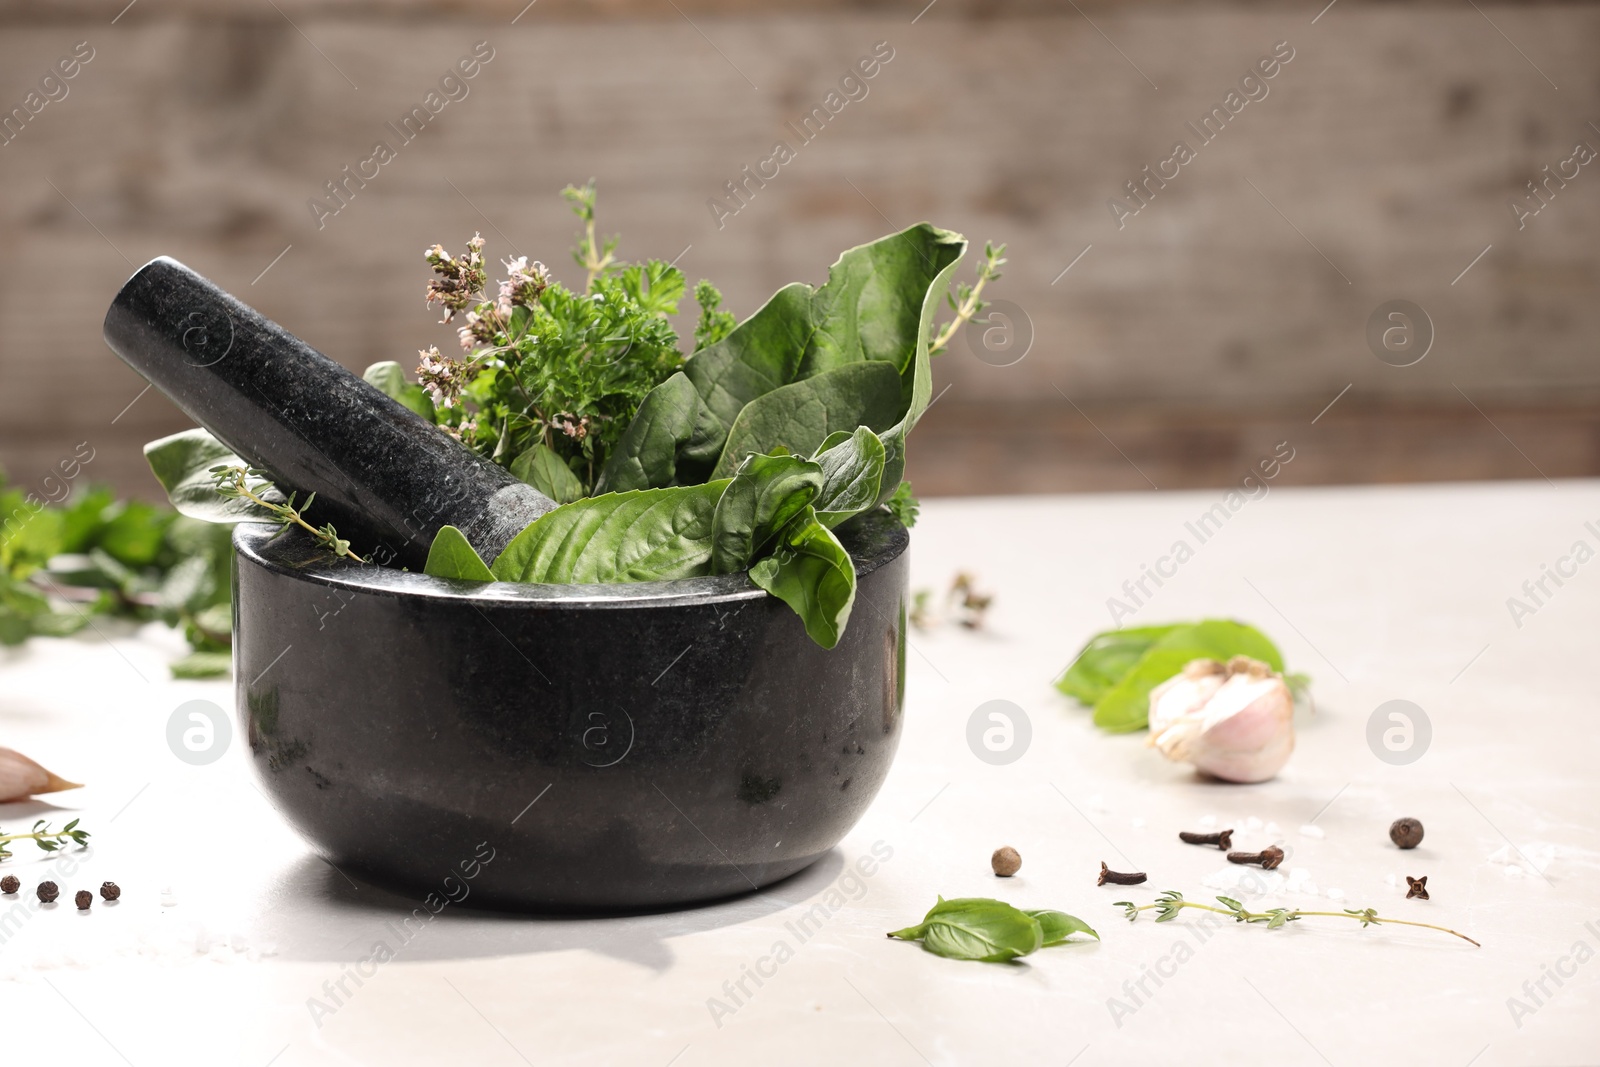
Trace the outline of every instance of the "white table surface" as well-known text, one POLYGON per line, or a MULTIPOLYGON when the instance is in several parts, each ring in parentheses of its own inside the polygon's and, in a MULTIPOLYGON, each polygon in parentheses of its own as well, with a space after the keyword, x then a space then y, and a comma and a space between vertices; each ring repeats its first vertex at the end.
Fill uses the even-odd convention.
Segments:
MULTIPOLYGON (((0 654, 0 741, 89 786, 46 803, 0 805, 0 826, 79 816, 96 837, 62 893, 116 879, 126 892, 119 907, 45 912, 0 901, 0 1005, 7 1062, 94 1064, 521 1064, 976 1063, 1577 1064, 1600 1060, 1600 818, 1596 684, 1600 562, 1589 562, 1518 629, 1505 600, 1580 539, 1600 546, 1600 484, 1513 484, 1276 491, 1243 507, 1131 621, 1141 623, 1219 615, 1255 622, 1278 640, 1292 668, 1314 675, 1318 714, 1301 714, 1298 750, 1278 780, 1251 788, 1203 782, 1144 747, 1144 735, 1105 736, 1049 684, 1089 634, 1108 625, 1107 598, 1167 548, 1221 492, 929 502, 913 539, 913 586, 942 588, 963 569, 996 595, 987 630, 912 632, 904 739, 894 770, 866 818, 826 860, 791 880, 742 900, 668 914, 589 920, 523 919, 450 907, 319 1019, 307 1005, 390 934, 388 924, 417 903, 347 879, 308 852, 251 785, 241 743, 209 767, 181 764, 165 744, 166 719, 186 699, 232 700, 230 684, 166 681, 179 642, 159 627, 112 630, 0 654), (1311 918, 1284 929, 1125 921, 1110 902, 1173 887, 1204 900, 1221 855, 1175 840, 1208 815, 1239 829, 1239 845, 1267 844, 1245 821, 1276 822, 1297 866, 1346 898, 1282 897, 1301 908, 1364 907, 1453 926, 1482 941, 1480 950, 1443 934, 1311 918), (918 920, 937 896, 995 895, 1024 907, 1061 907, 1099 928, 1103 942, 1046 950, 1010 967, 943 960, 882 934, 918 920), (1368 715, 1395 697, 1421 705, 1435 730, 1428 753, 1406 767, 1380 762, 1365 742, 1368 715), (966 747, 967 718, 990 699, 1013 700, 1031 719, 1031 748, 1010 766, 985 765, 966 747), (848 881, 822 928, 802 944, 786 925, 827 896, 877 841, 893 853, 868 879, 848 881), (794 954, 718 1020, 708 1004, 784 940, 794 954), (1411 854, 1390 847, 1385 828, 1400 814, 1423 819, 1427 841, 1411 854), (1101 859, 1151 872, 1136 889, 1094 886, 1101 859), (988 873, 989 852, 1005 843, 1021 850, 1024 869, 1008 882, 988 873), (1522 989, 1548 966, 1572 972, 1533 1003, 1522 989), (1404 874, 1428 874, 1431 901, 1403 900, 1404 874), (1156 967, 1170 974, 1135 1003, 1125 989, 1156 967), (1321 840, 1298 832, 1315 817, 1321 840), (1513 1018, 1512 996, 1534 1009, 1513 1018)), ((32 887, 51 861, 22 846, 5 866, 32 887)))

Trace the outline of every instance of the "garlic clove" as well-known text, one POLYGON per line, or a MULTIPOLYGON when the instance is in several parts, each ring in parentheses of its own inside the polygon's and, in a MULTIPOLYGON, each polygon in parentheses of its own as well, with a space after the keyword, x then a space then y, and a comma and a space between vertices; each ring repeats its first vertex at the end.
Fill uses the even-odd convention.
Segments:
POLYGON ((79 788, 82 784, 69 781, 51 772, 33 760, 9 748, 0 747, 0 803, 25 799, 31 796, 79 788))
POLYGON ((1186 666, 1183 673, 1157 687, 1151 694, 1149 743, 1173 761, 1187 762, 1206 773, 1232 782, 1258 782, 1272 778, 1283 768, 1293 750, 1293 698, 1284 680, 1264 663, 1237 656, 1226 665, 1212 661, 1196 661, 1186 666))

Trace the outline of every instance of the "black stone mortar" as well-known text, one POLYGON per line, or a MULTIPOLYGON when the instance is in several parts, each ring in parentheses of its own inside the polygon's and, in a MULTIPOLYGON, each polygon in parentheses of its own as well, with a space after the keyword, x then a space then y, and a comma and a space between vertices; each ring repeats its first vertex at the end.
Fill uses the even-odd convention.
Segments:
MULTIPOLYGON (((815 645, 792 610, 739 575, 634 584, 546 586, 463 582, 335 558, 304 534, 242 523, 233 535, 234 661, 238 710, 259 782, 274 804, 318 852, 342 870, 407 892, 453 898, 469 884, 474 901, 537 912, 644 909, 683 905, 751 891, 798 872, 830 851, 863 815, 886 777, 901 734, 906 640, 908 532, 881 510, 858 518, 836 531, 857 565, 858 593, 846 633, 832 651, 815 645)), ((119 354, 281 488, 310 492, 358 536, 396 546, 395 559, 413 564, 436 528, 450 520, 490 559, 517 523, 550 503, 178 263, 158 259, 134 276, 112 304, 105 336, 119 354), (437 489, 415 471, 438 471, 453 487, 442 510, 437 489), (390 468, 374 436, 415 461, 390 468)))

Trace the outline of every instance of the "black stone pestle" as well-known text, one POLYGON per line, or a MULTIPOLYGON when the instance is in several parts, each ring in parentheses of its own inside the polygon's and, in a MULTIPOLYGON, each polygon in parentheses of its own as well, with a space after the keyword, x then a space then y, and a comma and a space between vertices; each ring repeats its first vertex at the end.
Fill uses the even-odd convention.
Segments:
POLYGON ((179 262, 162 256, 141 267, 117 294, 103 324, 104 339, 119 356, 249 464, 268 472, 279 489, 317 496, 308 517, 315 525, 331 521, 360 554, 420 570, 437 529, 456 525, 485 560, 492 560, 522 528, 555 506, 553 501, 491 462, 470 452, 431 424, 179 262))

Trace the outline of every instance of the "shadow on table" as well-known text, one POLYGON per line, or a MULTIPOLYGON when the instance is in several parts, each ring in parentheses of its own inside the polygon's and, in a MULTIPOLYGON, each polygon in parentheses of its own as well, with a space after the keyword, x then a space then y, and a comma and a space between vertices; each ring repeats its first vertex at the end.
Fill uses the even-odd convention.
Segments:
POLYGON ((353 881, 321 859, 308 854, 282 870, 267 891, 257 936, 276 941, 279 959, 346 963, 371 957, 381 942, 399 960, 458 960, 584 949, 664 972, 675 962, 669 939, 764 918, 821 894, 836 880, 845 864, 837 847, 808 868, 759 891, 703 905, 672 910, 591 916, 518 914, 450 904, 424 924, 403 925, 419 901, 363 881, 353 881))

